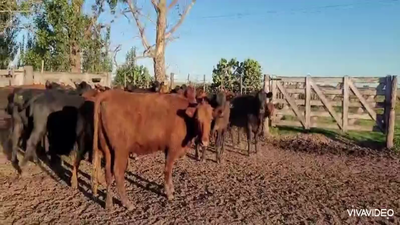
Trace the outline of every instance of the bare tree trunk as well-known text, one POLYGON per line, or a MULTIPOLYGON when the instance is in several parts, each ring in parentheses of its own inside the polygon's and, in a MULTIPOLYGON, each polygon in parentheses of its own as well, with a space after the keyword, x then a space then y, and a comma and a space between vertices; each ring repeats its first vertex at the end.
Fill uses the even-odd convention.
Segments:
POLYGON ((70 66, 71 72, 76 73, 81 73, 81 59, 80 54, 79 47, 75 41, 70 45, 72 45, 70 55, 70 66))
POLYGON ((156 43, 155 49, 153 57, 154 71, 155 79, 160 82, 164 81, 165 79, 166 72, 165 63, 165 37, 167 9, 166 6, 166 0, 160 0, 158 7, 159 11, 158 12, 157 22, 156 43))

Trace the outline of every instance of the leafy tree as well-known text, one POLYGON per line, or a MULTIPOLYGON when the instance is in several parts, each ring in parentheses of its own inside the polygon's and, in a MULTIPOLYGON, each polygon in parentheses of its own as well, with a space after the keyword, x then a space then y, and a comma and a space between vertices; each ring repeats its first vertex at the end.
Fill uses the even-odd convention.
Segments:
MULTIPOLYGON (((0 12, 0 26, 4 27, 0 34, 0 69, 7 69, 9 64, 14 58, 18 50, 18 45, 16 41, 16 37, 18 32, 18 28, 14 26, 5 26, 8 24, 13 24, 15 25, 19 23, 19 21, 17 18, 13 17, 12 13, 8 12, 0 12)), ((12 1, 8 1, 1 4, 4 4, 0 9, 4 7, 6 8, 13 9, 16 7, 16 2, 12 1)))
POLYGON ((262 70, 261 66, 258 61, 251 59, 245 59, 243 63, 241 63, 241 70, 239 71, 240 75, 241 73, 243 78, 242 83, 246 88, 246 92, 259 90, 261 88, 262 80, 262 70))
MULTIPOLYGON (((93 72, 98 72, 111 71, 111 60, 108 54, 108 50, 109 34, 110 30, 108 26, 98 23, 97 19, 104 10, 103 8, 104 0, 96 0, 95 4, 92 8, 93 12, 92 15, 86 15, 81 12, 84 0, 77 0, 73 1, 65 0, 43 0, 41 7, 35 18, 35 35, 31 41, 31 46, 26 48, 24 59, 24 63, 33 65, 35 69, 39 69, 41 65, 41 61, 45 60, 45 70, 60 71, 70 71, 80 73, 82 67, 84 71, 93 72), (82 60, 81 53, 83 56, 83 62, 82 60)), ((108 1, 112 9, 115 7, 116 1, 108 1)))
POLYGON ((136 52, 136 48, 132 48, 131 50, 127 52, 126 57, 125 63, 120 67, 116 70, 116 75, 114 79, 114 84, 117 85, 125 85, 125 80, 127 84, 131 84, 135 85, 139 87, 147 87, 152 80, 152 79, 149 72, 147 68, 141 65, 140 66, 136 65, 136 58, 137 54, 136 52))
POLYGON ((230 90, 236 92, 240 92, 240 80, 242 76, 242 84, 243 88, 245 88, 247 92, 261 89, 262 74, 262 70, 260 65, 257 60, 250 59, 246 59, 242 62, 238 61, 234 58, 229 61, 226 59, 222 58, 219 62, 213 69, 212 75, 213 81, 212 85, 213 89, 222 87, 230 90))
POLYGON ((213 81, 213 85, 212 83, 213 88, 217 88, 221 87, 229 89, 233 91, 239 91, 240 86, 238 78, 239 77, 238 72, 238 71, 240 67, 240 63, 234 58, 229 61, 227 59, 223 58, 222 58, 217 65, 213 70, 212 75, 213 81))
POLYGON ((9 64, 14 58, 18 50, 18 45, 16 41, 17 31, 17 29, 13 28, 7 28, 3 35, 0 38, 0 69, 7 69, 7 68, 9 64))

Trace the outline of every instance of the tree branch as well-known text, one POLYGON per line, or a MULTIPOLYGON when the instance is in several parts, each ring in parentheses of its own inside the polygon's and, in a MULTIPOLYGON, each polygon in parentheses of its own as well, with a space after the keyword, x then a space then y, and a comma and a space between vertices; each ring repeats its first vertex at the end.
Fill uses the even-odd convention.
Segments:
POLYGON ((127 3, 132 14, 135 20, 141 38, 142 44, 145 49, 145 53, 146 51, 148 52, 152 55, 149 43, 146 37, 144 28, 140 21, 139 16, 141 14, 139 14, 135 4, 131 1, 133 0, 127 0, 127 3))
POLYGON ((159 12, 159 8, 158 5, 159 1, 157 0, 151 0, 151 2, 154 8, 157 13, 159 12))
POLYGON ((121 45, 118 45, 113 52, 114 52, 113 60, 116 67, 118 69, 119 66, 118 65, 116 58, 117 54, 121 49, 121 45))
POLYGON ((179 20, 175 25, 176 26, 173 26, 167 33, 166 31, 165 38, 167 39, 176 31, 183 22, 186 16, 189 12, 193 6, 195 4, 196 0, 192 0, 190 4, 187 7, 181 16, 179 20))
POLYGON ((173 0, 168 7, 167 10, 168 11, 177 4, 178 0, 173 0))

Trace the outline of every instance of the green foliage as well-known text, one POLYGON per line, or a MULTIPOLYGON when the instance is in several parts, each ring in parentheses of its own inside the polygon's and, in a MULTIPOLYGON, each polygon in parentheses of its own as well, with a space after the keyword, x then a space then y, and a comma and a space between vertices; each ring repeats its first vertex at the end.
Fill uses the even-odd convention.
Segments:
POLYGON ((213 70, 212 75, 213 81, 212 88, 218 88, 222 86, 225 88, 235 92, 240 92, 240 79, 242 76, 242 84, 244 89, 248 92, 258 90, 261 88, 262 75, 262 71, 261 66, 256 60, 250 59, 245 59, 244 62, 240 62, 234 58, 229 61, 223 57, 213 70))
POLYGON ((147 68, 141 65, 140 66, 136 65, 135 59, 136 55, 136 48, 132 48, 131 50, 127 52, 126 59, 125 63, 120 67, 117 69, 115 78, 114 79, 114 84, 117 85, 124 85, 125 78, 126 80, 126 84, 131 84, 135 85, 139 87, 148 87, 149 83, 154 79, 150 76, 150 74, 147 68))
MULTIPOLYGON (((98 73, 103 72, 110 72, 112 68, 111 58, 109 57, 108 50, 110 31, 109 26, 104 33, 104 27, 97 23, 95 17, 86 15, 81 12, 84 0, 68 1, 70 0, 43 0, 41 7, 35 18, 35 27, 36 31, 34 36, 28 40, 29 44, 24 49, 24 54, 22 57, 21 64, 33 66, 35 70, 41 69, 41 60, 45 62, 45 70, 52 71, 80 71, 80 65, 82 65, 84 72, 98 73), (81 61, 81 53, 83 53, 83 61, 81 61)), ((102 5, 96 5, 93 9, 103 12, 102 5)))
MULTIPOLYGON (((9 62, 13 60, 18 50, 18 45, 16 41, 16 38, 18 31, 17 25, 19 24, 19 20, 15 17, 13 17, 13 14, 8 12, 2 12, 0 15, 0 33, 1 31, 0 38, 0 69, 7 69, 9 62), (9 26, 11 24, 14 26, 9 26)), ((0 9, 5 11, 8 10, 16 10, 17 8, 16 1, 10 0, 5 2, 0 1, 2 5, 0 9)))
POLYGON ((0 69, 7 69, 9 62, 13 60, 18 50, 18 45, 16 41, 17 32, 18 32, 16 28, 11 27, 6 29, 4 33, 0 37, 0 69))

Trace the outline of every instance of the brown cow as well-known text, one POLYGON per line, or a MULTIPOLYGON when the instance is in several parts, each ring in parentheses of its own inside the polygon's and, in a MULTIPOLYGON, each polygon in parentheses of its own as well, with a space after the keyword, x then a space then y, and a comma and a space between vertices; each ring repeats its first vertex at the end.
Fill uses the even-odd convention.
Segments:
MULTIPOLYGON (((127 198, 124 185, 124 173, 126 169, 128 156, 130 152, 134 152, 140 155, 149 154, 158 151, 165 151, 166 161, 164 173, 165 179, 165 190, 168 200, 172 200, 174 189, 172 181, 172 168, 176 160, 185 154, 189 144, 192 139, 198 138, 200 143, 204 146, 208 146, 210 129, 212 117, 212 108, 208 103, 193 104, 186 98, 174 94, 144 93, 130 93, 114 90, 101 93, 96 99, 94 116, 93 163, 94 168, 93 173, 93 177, 97 176, 97 171, 99 167, 98 152, 98 144, 100 144, 100 148, 105 156, 106 162, 106 168, 105 166, 107 187, 106 208, 112 207, 112 195, 111 191, 112 175, 115 176, 118 191, 123 204, 129 210, 133 210, 134 207, 127 198), (111 149, 114 154, 111 160, 111 149), (113 163, 113 170, 110 168, 113 163)), ((93 178, 93 193, 97 193, 97 180, 93 178)))

